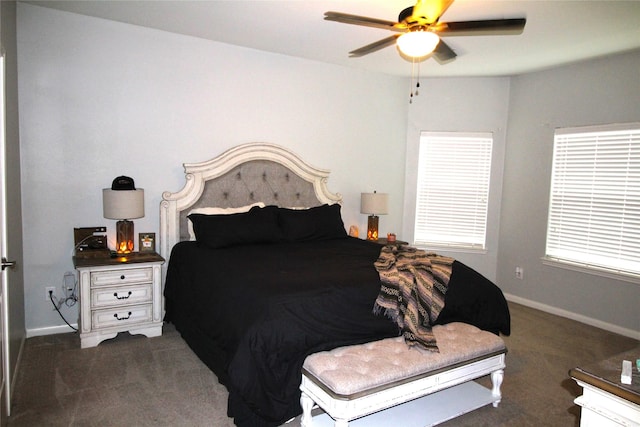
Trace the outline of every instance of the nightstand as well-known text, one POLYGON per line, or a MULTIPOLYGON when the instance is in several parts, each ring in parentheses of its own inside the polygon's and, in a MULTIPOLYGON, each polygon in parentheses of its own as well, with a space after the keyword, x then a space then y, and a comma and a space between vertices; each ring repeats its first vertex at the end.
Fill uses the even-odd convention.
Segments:
POLYGON ((94 347, 104 340, 113 338, 120 332, 128 332, 132 334, 142 334, 148 337, 154 337, 162 335, 162 324, 161 266, 166 261, 157 253, 132 253, 124 256, 87 258, 73 257, 74 266, 79 273, 79 291, 80 309, 78 322, 81 342, 81 348, 94 347))

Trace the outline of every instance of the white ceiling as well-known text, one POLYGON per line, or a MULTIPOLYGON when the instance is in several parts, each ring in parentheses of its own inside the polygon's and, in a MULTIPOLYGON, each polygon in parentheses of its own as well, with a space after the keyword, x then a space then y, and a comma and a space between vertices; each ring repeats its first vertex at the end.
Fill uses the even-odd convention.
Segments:
MULTIPOLYGON (((86 1, 51 1, 26 1, 24 2, 67 11, 271 52, 395 75, 409 76, 412 64, 401 58, 393 46, 360 58, 348 58, 348 52, 393 34, 387 30, 324 21, 324 12, 330 10, 394 21, 401 10, 412 5, 412 0, 344 0, 340 1, 290 0, 234 0, 120 1, 108 0, 86 1)), ((527 17, 527 24, 521 35, 448 37, 444 39, 458 55, 455 61, 442 65, 430 58, 421 64, 421 75, 426 76, 485 76, 510 75, 552 67, 558 65, 640 48, 640 0, 610 0, 606 1, 576 0, 569 1, 551 0, 456 0, 441 18, 442 22, 453 21, 527 17)))

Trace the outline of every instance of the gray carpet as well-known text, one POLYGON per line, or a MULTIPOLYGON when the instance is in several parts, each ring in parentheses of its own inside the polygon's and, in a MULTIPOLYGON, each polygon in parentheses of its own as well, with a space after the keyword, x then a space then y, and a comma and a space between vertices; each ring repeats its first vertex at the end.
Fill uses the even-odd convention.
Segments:
MULTIPOLYGON (((233 421, 226 417, 226 390, 192 352, 171 325, 165 325, 163 337, 151 338, 123 334, 94 348, 81 350, 78 336, 72 333, 30 338, 26 342, 16 382, 9 426, 233 426, 233 421)), ((567 375, 569 368, 594 362, 631 349, 640 345, 639 341, 516 304, 510 304, 512 319, 512 336, 504 338, 508 348, 502 402, 498 408, 488 406, 440 425, 448 426, 577 426, 579 422, 579 407, 572 402, 582 391, 567 375)), ((489 387, 488 377, 478 381, 489 387)), ((295 427, 300 423, 295 420, 286 426, 295 427)))

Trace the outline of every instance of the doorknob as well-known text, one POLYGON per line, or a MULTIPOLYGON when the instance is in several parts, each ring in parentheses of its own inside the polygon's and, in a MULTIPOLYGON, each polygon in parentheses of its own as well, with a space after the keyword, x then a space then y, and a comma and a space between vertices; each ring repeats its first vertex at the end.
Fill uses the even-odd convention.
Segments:
POLYGON ((15 269, 16 265, 16 262, 14 261, 6 261, 8 260, 4 257, 2 257, 1 262, 1 268, 3 272, 7 267, 8 267, 12 269, 15 269))

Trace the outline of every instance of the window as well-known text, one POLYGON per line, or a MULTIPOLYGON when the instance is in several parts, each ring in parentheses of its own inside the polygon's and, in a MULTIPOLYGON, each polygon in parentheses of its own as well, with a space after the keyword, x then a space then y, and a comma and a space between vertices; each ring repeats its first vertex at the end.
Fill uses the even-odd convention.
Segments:
POLYGON ((574 266, 607 273, 631 275, 640 277, 640 123, 631 124, 565 129, 557 129, 555 133, 552 176, 545 259, 574 266))
POLYGON ((488 133, 428 132, 421 132, 419 152, 414 240, 416 245, 435 246, 484 250, 485 246, 493 135, 488 133))

